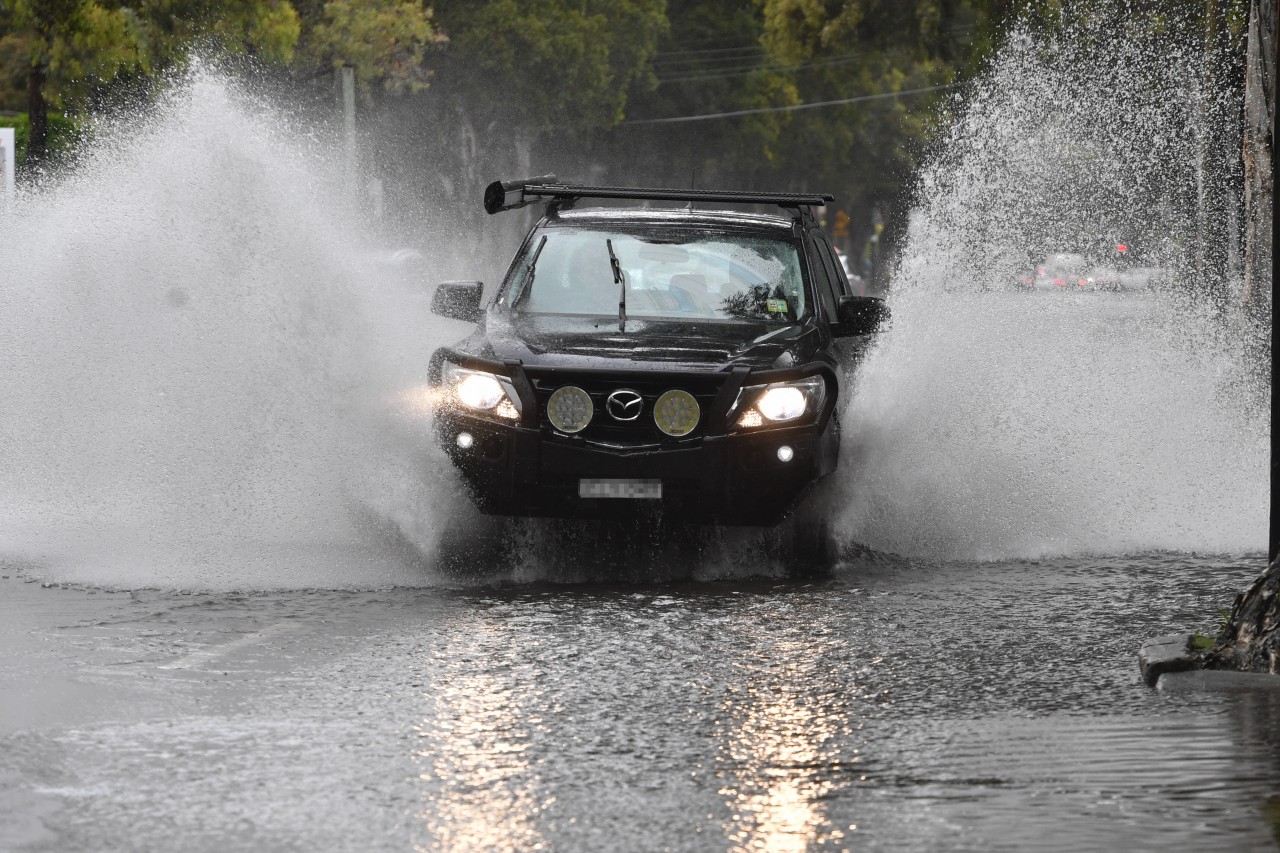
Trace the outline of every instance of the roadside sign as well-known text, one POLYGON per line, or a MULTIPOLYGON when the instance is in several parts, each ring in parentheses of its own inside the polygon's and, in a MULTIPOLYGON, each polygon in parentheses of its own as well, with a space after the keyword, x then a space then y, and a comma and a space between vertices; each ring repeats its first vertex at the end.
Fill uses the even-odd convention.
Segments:
POLYGON ((0 198, 4 199, 5 203, 12 206, 16 196, 15 169, 15 154, 16 148, 14 128, 0 128, 0 198))

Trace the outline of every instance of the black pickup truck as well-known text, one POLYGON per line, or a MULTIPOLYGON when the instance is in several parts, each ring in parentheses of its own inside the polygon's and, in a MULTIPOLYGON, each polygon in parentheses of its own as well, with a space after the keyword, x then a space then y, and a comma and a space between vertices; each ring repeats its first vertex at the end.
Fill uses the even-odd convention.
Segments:
POLYGON ((571 186, 548 177, 491 184, 484 197, 489 214, 542 202, 546 213, 529 232, 486 310, 480 282, 445 282, 436 289, 431 310, 442 316, 479 323, 472 336, 435 352, 430 365, 436 436, 461 474, 479 511, 493 515, 625 519, 656 512, 667 522, 691 525, 784 525, 797 562, 828 563, 835 557, 825 525, 794 510, 815 484, 838 468, 840 403, 862 345, 889 316, 882 300, 855 295, 812 211, 831 199, 821 195, 571 186), (621 207, 576 209, 588 198, 679 202, 678 208, 621 207), (694 209, 694 205, 777 206, 783 215, 694 209))

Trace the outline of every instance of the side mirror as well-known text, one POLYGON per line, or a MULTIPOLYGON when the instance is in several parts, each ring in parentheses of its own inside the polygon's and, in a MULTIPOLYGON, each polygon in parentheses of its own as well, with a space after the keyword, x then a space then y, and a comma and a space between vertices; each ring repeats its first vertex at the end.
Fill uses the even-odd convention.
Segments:
POLYGON ((858 296, 841 296, 837 308, 838 322, 833 325, 832 332, 838 336, 860 336, 876 333, 890 318, 890 311, 884 300, 876 297, 858 296))
POLYGON ((432 313, 445 317, 470 322, 478 322, 481 316, 481 302, 483 291, 483 283, 479 281, 447 281, 439 284, 432 298, 431 309, 432 313))

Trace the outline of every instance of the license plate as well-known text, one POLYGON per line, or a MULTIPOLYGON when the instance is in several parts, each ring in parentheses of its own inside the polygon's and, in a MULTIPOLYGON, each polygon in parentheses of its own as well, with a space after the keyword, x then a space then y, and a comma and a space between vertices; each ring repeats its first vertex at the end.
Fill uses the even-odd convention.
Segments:
POLYGON ((579 479, 579 496, 583 498, 619 498, 642 499, 662 499, 662 481, 653 479, 579 479))

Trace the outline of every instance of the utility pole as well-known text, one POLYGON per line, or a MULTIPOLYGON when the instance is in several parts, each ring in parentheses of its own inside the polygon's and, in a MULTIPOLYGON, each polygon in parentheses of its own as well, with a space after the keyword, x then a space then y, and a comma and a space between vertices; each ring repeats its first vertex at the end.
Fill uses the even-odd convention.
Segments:
MULTIPOLYGON (((1246 128, 1246 159, 1252 146, 1265 164, 1265 149, 1258 151, 1260 140, 1250 140, 1250 130, 1259 131, 1270 151, 1269 175, 1265 176, 1267 182, 1257 181, 1263 191, 1260 204, 1266 204, 1266 182, 1270 183, 1270 211, 1266 212, 1267 223, 1255 237, 1269 240, 1265 253, 1256 253, 1252 238, 1246 248, 1249 256, 1246 260, 1247 275, 1257 275, 1269 267, 1271 278, 1271 361, 1270 500, 1268 564, 1272 564, 1280 553, 1280 501, 1277 493, 1280 488, 1280 455, 1277 451, 1277 417, 1280 413, 1276 391, 1277 366, 1275 331, 1278 326, 1280 298, 1275 275, 1276 247, 1276 178, 1279 173, 1275 135, 1277 68, 1280 63, 1280 42, 1277 4, 1272 0, 1252 0, 1248 37, 1249 51, 1246 79, 1246 116, 1251 119, 1246 128), (1259 90, 1251 102, 1250 88, 1259 90)), ((1246 195, 1253 183, 1251 171, 1246 167, 1246 195)), ((1257 218, 1250 215, 1249 227, 1257 224, 1257 218)))
POLYGON ((354 190, 356 183, 355 93, 354 68, 347 66, 335 70, 335 87, 343 117, 343 137, 346 180, 349 190, 354 190))

